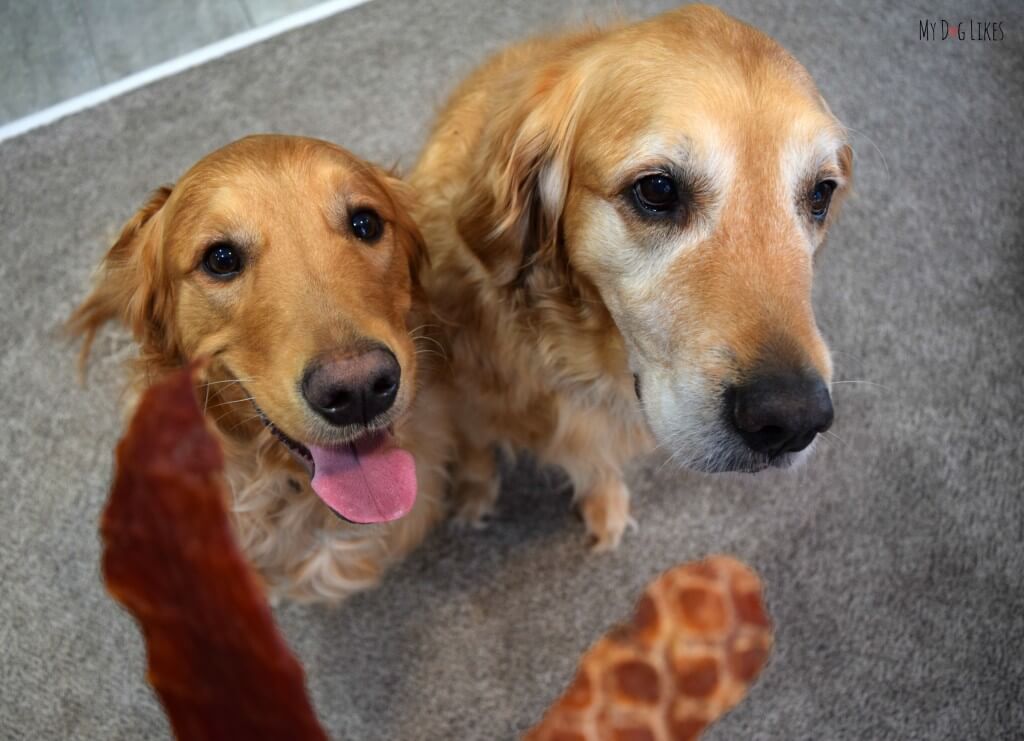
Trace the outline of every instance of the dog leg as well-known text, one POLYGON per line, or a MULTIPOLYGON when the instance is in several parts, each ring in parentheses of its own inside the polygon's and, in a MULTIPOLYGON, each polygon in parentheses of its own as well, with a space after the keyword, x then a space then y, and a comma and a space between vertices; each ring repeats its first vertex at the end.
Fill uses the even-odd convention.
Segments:
POLYGON ((619 420, 608 416, 604 410, 591 407, 576 407, 562 413, 557 434, 543 456, 544 461, 558 465, 566 471, 573 485, 576 504, 586 526, 592 551, 601 552, 615 549, 619 544, 627 528, 637 528, 636 522, 630 515, 630 493, 622 474, 622 467, 633 456, 643 451, 646 440, 634 427, 622 427, 619 420))
POLYGON ((592 552, 605 552, 617 548, 627 528, 637 529, 637 523, 631 516, 629 510, 630 492, 624 482, 619 476, 601 479, 578 496, 578 505, 588 532, 592 552))
POLYGON ((452 519, 458 524, 476 529, 485 529, 496 505, 500 484, 496 469, 494 451, 490 445, 481 446, 463 441, 459 448, 459 455, 453 485, 455 507, 452 519))

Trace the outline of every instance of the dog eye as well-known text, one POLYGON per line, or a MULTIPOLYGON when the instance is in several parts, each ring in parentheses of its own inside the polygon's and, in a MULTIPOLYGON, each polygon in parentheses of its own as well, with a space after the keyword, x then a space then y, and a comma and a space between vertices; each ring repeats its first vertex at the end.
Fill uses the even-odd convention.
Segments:
POLYGON ((351 228, 356 237, 361 240, 367 242, 375 242, 382 232, 382 226, 380 218, 373 210, 362 210, 353 214, 350 219, 351 228))
POLYGON ((677 185, 671 177, 663 174, 652 174, 637 180, 633 187, 634 196, 638 204, 647 211, 660 214, 674 210, 680 203, 677 185))
POLYGON ((817 221, 823 220, 827 214, 832 196, 837 184, 830 180, 826 180, 816 183, 808 196, 809 207, 812 217, 817 221))
POLYGON ((230 243, 218 242, 209 247, 205 253, 202 262, 203 269, 211 276, 220 279, 229 279, 234 277, 242 271, 242 259, 238 249, 230 243))

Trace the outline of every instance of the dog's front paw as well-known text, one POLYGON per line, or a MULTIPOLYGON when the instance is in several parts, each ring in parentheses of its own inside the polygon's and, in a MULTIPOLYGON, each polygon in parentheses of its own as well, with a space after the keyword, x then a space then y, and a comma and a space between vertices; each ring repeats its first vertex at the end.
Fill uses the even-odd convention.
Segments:
POLYGON ((495 511, 498 494, 498 483, 495 479, 487 482, 475 481, 460 481, 455 496, 455 505, 452 515, 452 521, 456 526, 478 530, 482 530, 488 527, 495 511))
POLYGON ((595 488, 581 497, 579 506, 588 534, 592 552, 605 552, 617 548, 626 530, 638 528, 636 521, 629 514, 629 491, 622 481, 615 481, 595 488))

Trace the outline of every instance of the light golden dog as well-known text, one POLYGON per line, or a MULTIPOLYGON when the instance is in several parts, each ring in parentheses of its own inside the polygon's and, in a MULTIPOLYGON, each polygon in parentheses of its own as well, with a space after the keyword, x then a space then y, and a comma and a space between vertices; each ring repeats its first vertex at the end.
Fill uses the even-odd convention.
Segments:
POLYGON ((318 140, 268 135, 245 138, 203 158, 172 188, 163 188, 130 220, 102 263, 96 287, 70 320, 69 329, 84 336, 83 361, 99 326, 114 319, 130 328, 141 349, 130 384, 135 392, 194 358, 208 358, 196 393, 224 447, 236 529, 241 546, 275 592, 302 600, 334 600, 374 584, 387 565, 414 547, 440 515, 450 446, 443 379, 429 361, 430 325, 416 277, 424 258, 419 232, 407 213, 408 187, 342 149, 318 140))
POLYGON ((850 181, 852 156, 843 132, 803 68, 772 39, 712 8, 694 5, 633 25, 533 40, 498 54, 461 85, 444 109, 411 179, 421 201, 416 214, 434 264, 424 282, 433 307, 448 329, 449 351, 461 397, 457 422, 460 468, 457 484, 469 519, 485 515, 497 492, 491 447, 498 442, 526 448, 567 470, 596 548, 614 547, 631 520, 621 466, 656 443, 681 464, 705 471, 751 471, 791 465, 832 420, 830 354, 817 328, 811 306, 812 263, 850 181))

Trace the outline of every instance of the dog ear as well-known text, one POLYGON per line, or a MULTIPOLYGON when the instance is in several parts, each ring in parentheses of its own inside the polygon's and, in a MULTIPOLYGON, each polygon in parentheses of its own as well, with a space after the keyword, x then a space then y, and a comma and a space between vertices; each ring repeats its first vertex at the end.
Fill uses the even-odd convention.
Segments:
POLYGON ((848 181, 852 181, 853 177, 853 161, 854 157, 852 148, 849 144, 845 144, 840 148, 838 157, 841 171, 843 175, 848 181))
POLYGON ((124 226, 120 235, 99 266, 93 290, 67 321, 66 330, 73 337, 84 337, 79 360, 80 370, 84 369, 96 334, 103 325, 112 320, 119 321, 129 329, 142 347, 144 354, 167 352, 163 317, 170 303, 164 288, 160 261, 161 243, 159 214, 171 193, 171 187, 162 187, 155 192, 148 201, 124 226))
POLYGON ((853 169, 853 162, 854 156, 852 148, 849 144, 845 144, 838 150, 838 162, 840 172, 846 184, 840 193, 838 198, 834 198, 831 206, 829 210, 828 219, 829 223, 833 223, 839 216, 843 205, 850 193, 852 189, 854 177, 853 169))
POLYGON ((551 65, 527 88, 527 92, 493 117, 479 160, 482 164, 469 182, 463 207, 457 215, 457 227, 464 240, 501 285, 522 286, 536 264, 553 261, 557 253, 561 219, 569 186, 570 162, 582 95, 582 85, 557 65, 551 65))
POLYGON ((416 205, 417 199, 415 191, 412 186, 394 174, 377 169, 376 175, 390 202, 398 242, 406 254, 412 284, 417 290, 420 286, 419 279, 422 272, 429 264, 429 256, 421 231, 411 215, 416 205))

